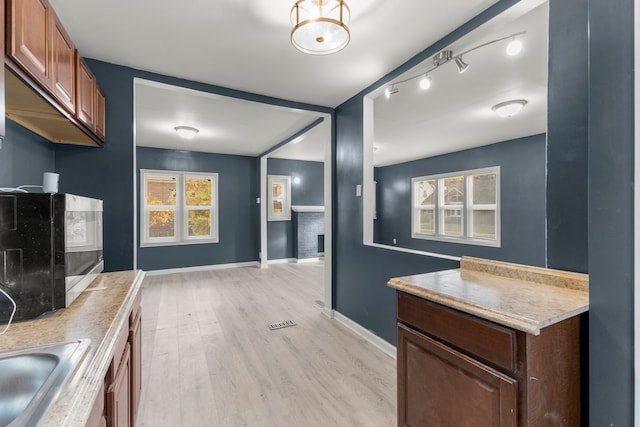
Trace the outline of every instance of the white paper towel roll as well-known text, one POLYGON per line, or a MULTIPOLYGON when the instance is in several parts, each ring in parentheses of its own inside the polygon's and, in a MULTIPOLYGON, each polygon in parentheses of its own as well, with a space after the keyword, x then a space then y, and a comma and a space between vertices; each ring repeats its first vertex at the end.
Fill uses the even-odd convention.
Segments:
POLYGON ((45 172, 43 175, 43 193, 57 193, 58 191, 59 178, 59 174, 50 172, 45 172))

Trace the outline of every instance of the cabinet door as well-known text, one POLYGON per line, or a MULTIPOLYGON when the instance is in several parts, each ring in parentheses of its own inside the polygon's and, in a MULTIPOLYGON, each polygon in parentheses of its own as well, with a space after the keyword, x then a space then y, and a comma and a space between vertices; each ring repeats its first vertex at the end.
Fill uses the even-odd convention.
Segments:
POLYGON ((398 426, 477 427, 517 427, 517 381, 441 343, 398 323, 398 426))
POLYGON ((131 426, 135 426, 135 422, 139 405, 141 390, 141 316, 139 313, 130 327, 129 341, 131 348, 131 369, 130 373, 131 377, 131 426))
POLYGON ((51 89, 52 81, 52 74, 50 56, 50 38, 52 21, 51 16, 51 7, 46 0, 10 0, 9 4, 10 16, 9 22, 11 26, 8 33, 10 38, 8 52, 10 56, 47 89, 51 89))
POLYGON ((104 93, 100 87, 96 85, 96 111, 95 118, 96 130, 96 134, 103 142, 106 137, 106 98, 104 93))
POLYGON ((85 426, 88 427, 103 427, 106 425, 106 421, 104 412, 105 406, 105 395, 104 382, 101 388, 95 402, 88 420, 85 426))
POLYGON ((75 78, 76 74, 76 61, 75 57, 76 53, 75 46, 55 14, 52 10, 53 19, 52 32, 52 92, 61 104, 71 113, 75 114, 76 90, 75 78))
POLYGON ((107 394, 107 427, 122 427, 130 425, 130 347, 128 342, 113 382, 109 387, 107 394))
POLYGON ((77 118, 87 125, 88 128, 95 131, 95 103, 96 85, 95 78, 86 64, 78 54, 77 56, 77 99, 76 114, 77 118))

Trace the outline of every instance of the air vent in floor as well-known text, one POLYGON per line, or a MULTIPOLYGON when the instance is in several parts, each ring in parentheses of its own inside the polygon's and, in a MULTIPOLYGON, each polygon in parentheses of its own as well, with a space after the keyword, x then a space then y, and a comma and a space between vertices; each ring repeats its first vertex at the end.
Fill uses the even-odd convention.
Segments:
POLYGON ((269 326, 270 330, 274 330, 288 327, 297 325, 294 321, 290 320, 285 320, 285 321, 269 324, 269 326))

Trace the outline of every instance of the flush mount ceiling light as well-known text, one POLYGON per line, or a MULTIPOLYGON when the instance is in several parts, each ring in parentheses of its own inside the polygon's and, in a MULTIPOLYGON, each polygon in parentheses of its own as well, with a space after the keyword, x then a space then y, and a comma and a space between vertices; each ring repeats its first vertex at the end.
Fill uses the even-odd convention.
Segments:
POLYGON ((527 100, 521 99, 513 100, 502 102, 493 106, 492 109, 495 113, 504 118, 511 117, 519 113, 522 109, 527 103, 527 100))
POLYGON ((299 50, 305 53, 316 55, 324 55, 337 52, 346 47, 350 39, 350 32, 348 26, 350 18, 350 9, 344 0, 298 0, 292 8, 290 17, 293 28, 291 32, 291 43, 299 50))
POLYGON ((174 129, 178 135, 182 138, 187 139, 193 139, 198 132, 199 134, 199 130, 196 128, 188 126, 175 126, 174 129))
POLYGON ((450 62, 455 62, 459 74, 463 73, 469 69, 469 64, 462 59, 464 55, 489 45, 507 40, 511 40, 507 47, 506 51, 508 55, 514 56, 520 53, 523 47, 522 43, 517 37, 526 33, 526 31, 522 31, 510 35, 480 44, 455 55, 451 50, 443 50, 437 53, 432 57, 433 65, 425 71, 411 77, 391 83, 384 91, 386 98, 390 98, 394 94, 398 93, 399 89, 397 86, 412 80, 420 78, 419 87, 424 90, 430 88, 432 84, 432 80, 430 73, 442 66, 450 62))

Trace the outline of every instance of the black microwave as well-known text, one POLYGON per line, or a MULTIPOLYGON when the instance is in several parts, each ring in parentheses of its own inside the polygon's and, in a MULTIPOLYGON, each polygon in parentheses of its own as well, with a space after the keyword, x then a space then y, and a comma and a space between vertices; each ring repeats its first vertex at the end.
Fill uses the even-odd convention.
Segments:
MULTIPOLYGON (((17 307, 14 321, 33 319, 48 312, 69 306, 73 301, 95 278, 104 269, 103 252, 103 204, 101 200, 69 194, 29 193, 0 193, 0 287, 15 300, 17 307)), ((0 322, 8 320, 13 307, 8 301, 4 303, 0 300, 0 322)))

